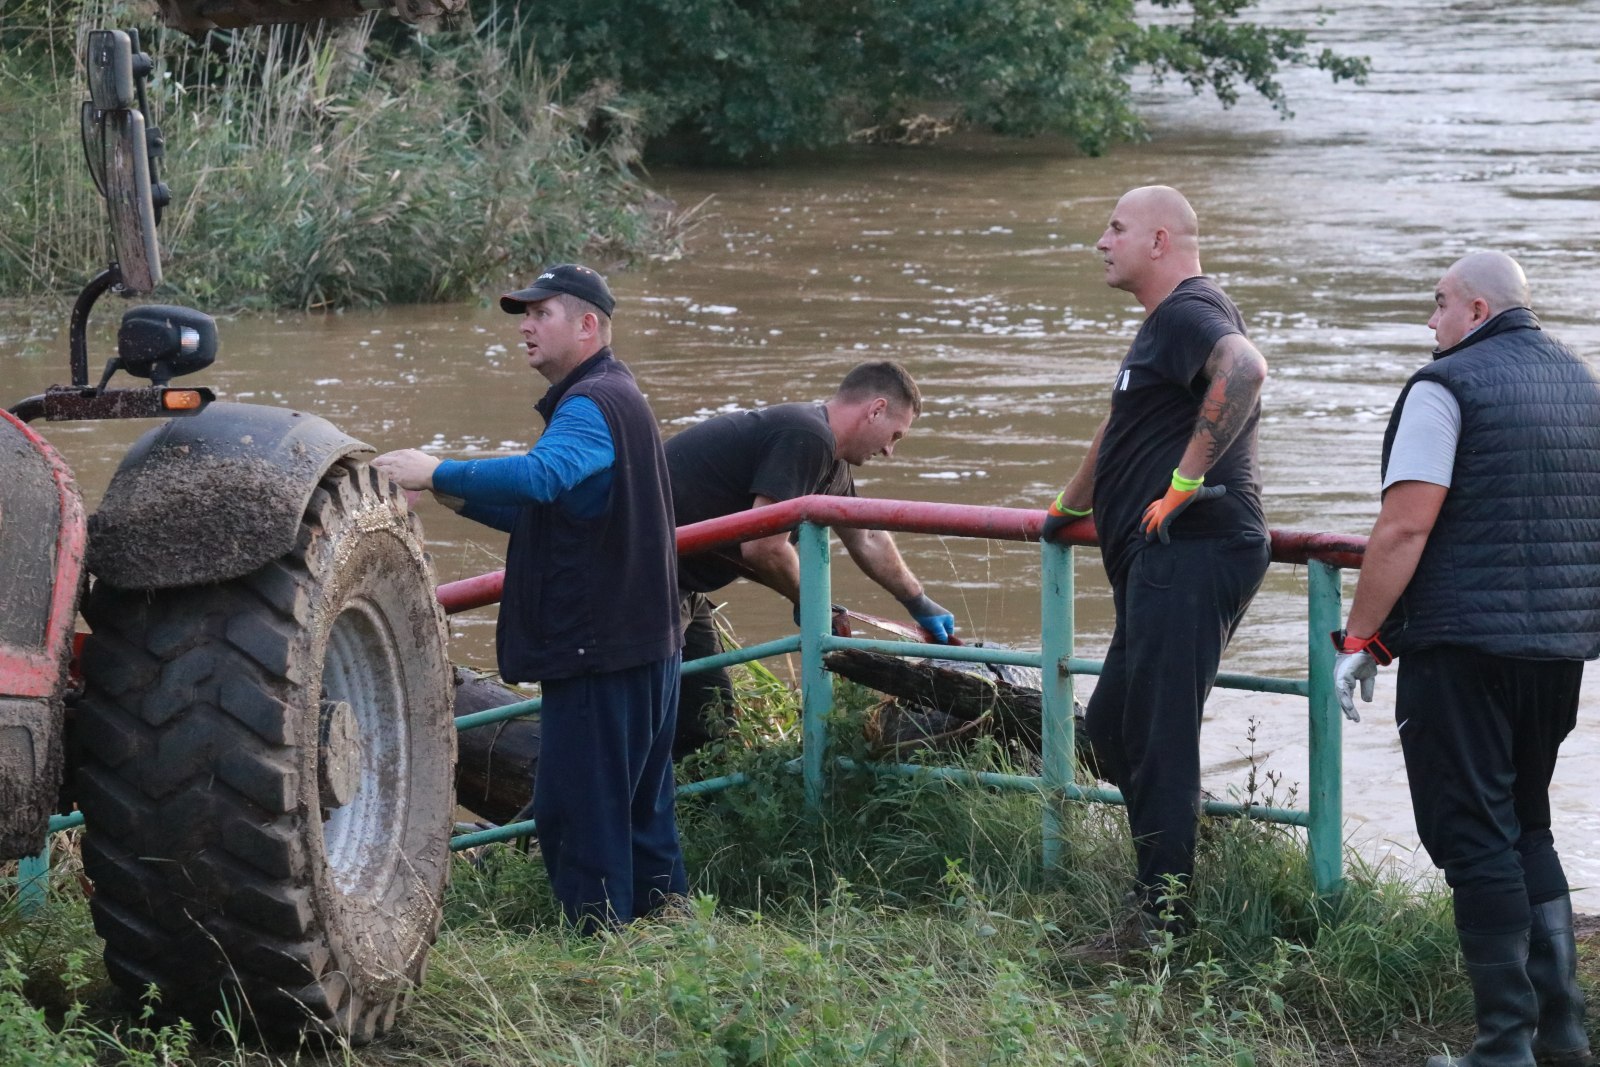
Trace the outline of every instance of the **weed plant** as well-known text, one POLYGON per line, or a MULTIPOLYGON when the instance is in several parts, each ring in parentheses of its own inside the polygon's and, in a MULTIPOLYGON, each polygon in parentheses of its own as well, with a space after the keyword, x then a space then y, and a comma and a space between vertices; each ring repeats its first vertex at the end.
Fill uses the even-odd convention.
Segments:
POLYGON ((638 180, 635 123, 602 86, 557 106, 555 75, 470 28, 370 43, 371 19, 325 29, 282 26, 211 35, 203 46, 155 26, 144 6, 109 0, 34 0, 0 13, 0 37, 8 53, 0 77, 0 297, 73 292, 109 260, 104 210, 83 161, 78 108, 86 93, 80 57, 88 28, 137 28, 156 62, 149 105, 167 143, 163 175, 175 194, 160 227, 170 298, 215 310, 245 306, 305 308, 456 300, 527 277, 548 261, 575 257, 607 265, 672 252, 683 221, 638 180))
MULTIPOLYGON (((455 879, 436 978, 450 994, 418 1000, 406 1025, 423 1058, 458 1054, 467 1040, 473 1062, 769 1064, 1073 1064, 1124 1067, 1322 1064, 1343 1053, 1379 1063, 1397 1062, 1396 1044, 1427 1048, 1438 1025, 1460 1026, 1467 1011, 1446 898, 1436 887, 1356 865, 1338 902, 1319 901, 1311 886, 1300 832, 1246 819, 1206 820, 1193 899, 1198 916, 1195 934, 1115 964, 1089 962, 1077 950, 1119 919, 1133 862, 1121 809, 1076 803, 1061 806, 1061 869, 1043 871, 1039 797, 935 780, 838 773, 831 776, 821 818, 806 815, 793 699, 764 671, 741 680, 744 727, 682 769, 684 778, 743 772, 751 785, 681 802, 679 814, 696 896, 690 913, 590 942, 564 934, 537 857, 490 849, 455 879), (481 1007, 473 1022, 453 1021, 465 1001, 481 1007)), ((871 695, 839 682, 834 737, 849 755, 871 695)), ((991 744, 956 761, 972 770, 1017 771, 1013 754, 991 744)), ((1250 778, 1241 801, 1268 806, 1284 803, 1280 782, 1250 778)))
MULTIPOLYGON (((495 845, 459 857, 428 979, 391 1037, 367 1049, 338 1049, 333 1061, 353 1064, 612 1065, 1060 1064, 1102 1067, 1241 1067, 1404 1062, 1465 1033, 1468 999, 1457 965, 1447 897, 1432 881, 1417 882, 1353 861, 1344 893, 1336 902, 1315 897, 1299 831, 1240 818, 1204 820, 1194 897, 1196 932, 1114 963, 1096 962, 1078 950, 1120 918, 1133 864, 1120 808, 1063 803, 1060 870, 1042 871, 1039 796, 949 782, 840 772, 831 775, 821 817, 809 816, 793 761, 799 752, 795 702, 779 679, 761 668, 737 678, 744 725, 681 770, 684 778, 743 772, 752 784, 679 803, 694 896, 688 907, 593 939, 564 930, 537 852, 495 845)), ((45 914, 26 923, 0 909, 0 1065, 98 1063, 251 1065, 323 1062, 309 1052, 260 1051, 229 1021, 212 1037, 161 1018, 157 1003, 128 1015, 108 990, 77 883, 70 834, 58 854, 45 914)), ((840 753, 850 754, 870 695, 841 682, 834 734, 840 753)), ((1013 754, 991 745, 952 758, 972 770, 1017 770, 1013 754)), ((1250 777, 1239 800, 1253 804, 1285 804, 1281 781, 1250 777)))

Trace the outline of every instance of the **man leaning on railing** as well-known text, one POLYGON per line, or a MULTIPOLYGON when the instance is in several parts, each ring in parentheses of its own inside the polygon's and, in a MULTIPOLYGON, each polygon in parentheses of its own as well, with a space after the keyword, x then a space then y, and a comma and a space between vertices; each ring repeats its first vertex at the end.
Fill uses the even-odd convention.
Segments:
POLYGON ((1183 934, 1190 911, 1181 891, 1192 875, 1200 791, 1199 732, 1203 707, 1228 642, 1265 575, 1271 551, 1260 499, 1256 438, 1266 361, 1246 338, 1243 320, 1230 298, 1200 270, 1197 217, 1187 200, 1173 188, 1152 185, 1123 195, 1098 243, 1108 285, 1131 293, 1148 312, 1113 380, 1110 409, 1078 471, 1050 507, 1043 537, 1093 511, 1115 610, 1115 630, 1087 709, 1086 728, 1100 770, 1125 796, 1137 863, 1131 911, 1091 952, 1119 955, 1167 932, 1183 934))

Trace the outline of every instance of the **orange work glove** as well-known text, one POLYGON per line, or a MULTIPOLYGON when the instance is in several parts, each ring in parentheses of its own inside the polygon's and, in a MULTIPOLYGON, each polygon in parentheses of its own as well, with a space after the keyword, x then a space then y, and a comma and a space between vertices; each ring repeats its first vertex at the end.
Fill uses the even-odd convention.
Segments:
POLYGON ((1140 523, 1140 528, 1148 542, 1158 538, 1163 544, 1170 543, 1170 527, 1174 520, 1193 503, 1216 498, 1226 494, 1227 486, 1205 486, 1203 477, 1195 479, 1184 478, 1175 467, 1171 484, 1163 497, 1148 506, 1140 523))
POLYGON ((1053 541, 1057 533, 1072 523, 1091 514, 1092 508, 1079 510, 1067 507, 1063 504, 1064 491, 1063 489, 1048 507, 1041 532, 1041 540, 1045 542, 1053 541))

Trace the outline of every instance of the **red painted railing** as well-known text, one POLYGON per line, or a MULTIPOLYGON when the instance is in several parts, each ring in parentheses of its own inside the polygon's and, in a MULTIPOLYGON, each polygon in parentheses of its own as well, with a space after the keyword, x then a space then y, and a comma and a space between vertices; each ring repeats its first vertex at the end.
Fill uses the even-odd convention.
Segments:
MULTIPOLYGON (((810 495, 682 527, 676 531, 679 555, 696 553, 790 530, 807 521, 832 527, 850 527, 1028 542, 1039 539, 1045 512, 1033 509, 810 495)), ((1315 560, 1343 568, 1359 568, 1366 545, 1365 537, 1311 531, 1275 530, 1271 532, 1273 561, 1300 565, 1315 560)), ((505 572, 498 571, 441 585, 436 592, 447 613, 454 613, 499 602, 505 572)), ((1060 542, 1084 547, 1098 544, 1092 520, 1083 519, 1064 529, 1060 542)))

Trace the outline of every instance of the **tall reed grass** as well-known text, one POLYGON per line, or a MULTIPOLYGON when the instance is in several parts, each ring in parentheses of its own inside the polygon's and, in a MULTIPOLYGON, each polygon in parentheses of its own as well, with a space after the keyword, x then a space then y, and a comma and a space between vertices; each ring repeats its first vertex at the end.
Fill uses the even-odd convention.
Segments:
POLYGON ((86 92, 79 67, 84 35, 92 26, 136 26, 156 61, 150 108, 168 143, 163 174, 176 197, 160 227, 170 296, 213 309, 243 306, 325 308, 365 304, 456 300, 516 281, 553 259, 580 258, 606 264, 673 252, 680 219, 638 179, 635 121, 601 89, 563 106, 554 100, 558 72, 541 71, 528 55, 511 53, 468 28, 371 42, 371 19, 328 28, 271 27, 213 36, 203 45, 152 27, 141 6, 102 0, 38 0, 0 15, 0 37, 10 53, 0 72, 0 297, 68 293, 108 260, 103 211, 82 160, 77 109, 86 92), (76 19, 58 17, 75 6, 76 19))

